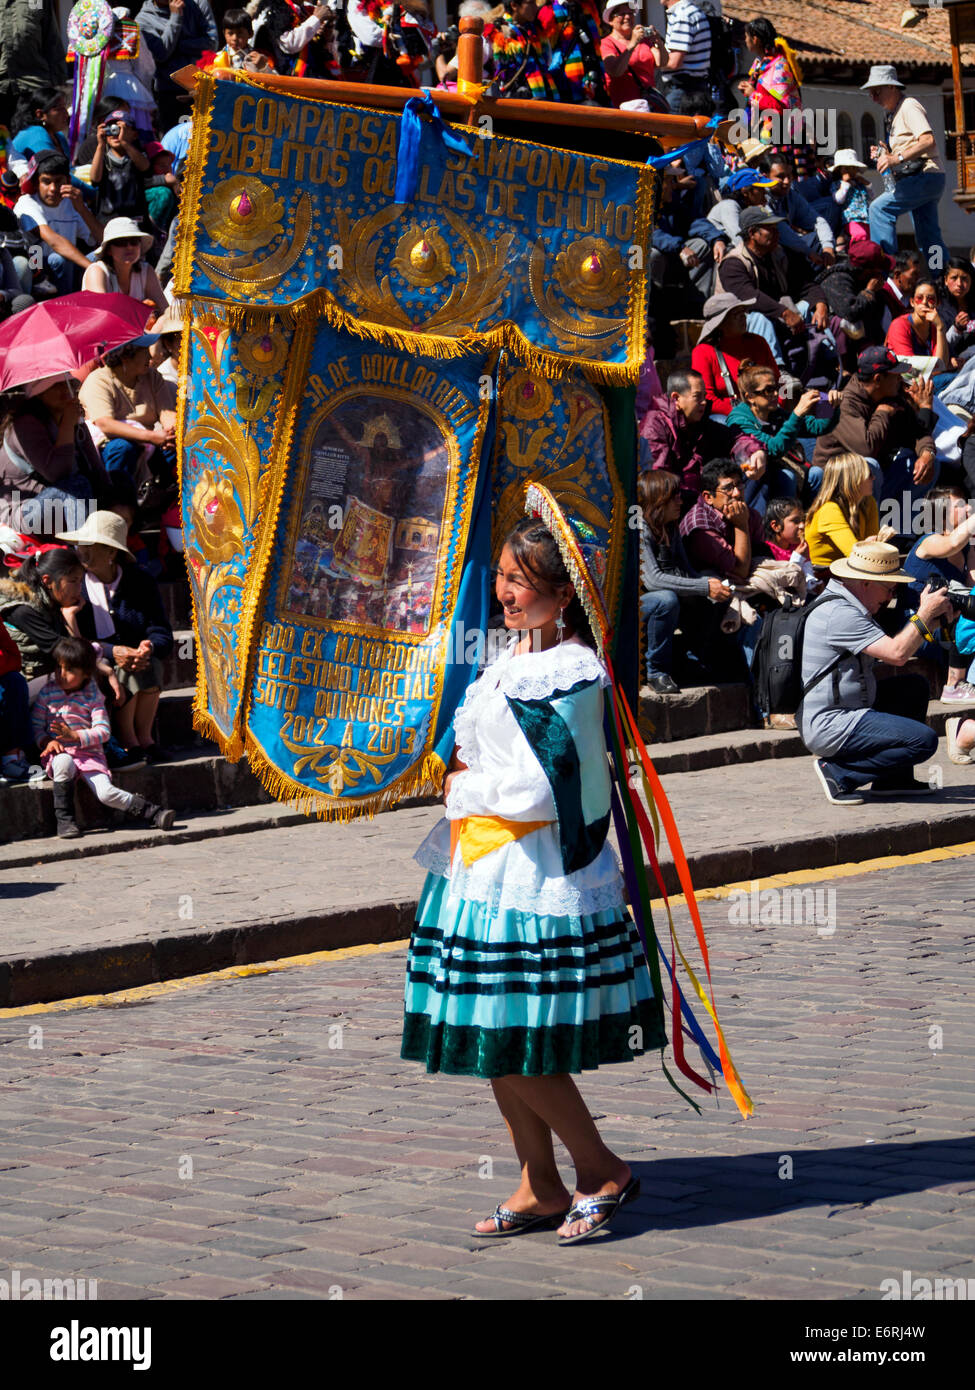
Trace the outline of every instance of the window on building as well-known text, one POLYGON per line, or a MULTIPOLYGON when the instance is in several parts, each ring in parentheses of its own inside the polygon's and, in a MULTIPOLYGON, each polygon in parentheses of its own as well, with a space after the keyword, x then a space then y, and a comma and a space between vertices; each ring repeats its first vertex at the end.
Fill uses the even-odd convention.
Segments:
POLYGON ((837 119, 837 146, 841 149, 849 149, 854 148, 853 124, 850 115, 845 112, 839 112, 837 119))
POLYGON ((878 142, 876 121, 872 113, 866 112, 861 117, 860 125, 861 147, 861 158, 866 162, 870 163, 870 148, 878 142))

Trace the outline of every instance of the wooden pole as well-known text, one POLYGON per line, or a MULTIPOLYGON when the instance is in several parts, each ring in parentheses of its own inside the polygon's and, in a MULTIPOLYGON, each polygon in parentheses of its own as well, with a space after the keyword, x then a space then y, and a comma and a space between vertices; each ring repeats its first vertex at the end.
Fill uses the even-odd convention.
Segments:
MULTIPOLYGON (((571 130, 581 126, 604 130, 608 136, 620 131, 657 139, 665 149, 673 148, 704 133, 708 118, 624 111, 612 108, 579 106, 531 100, 505 99, 482 99, 474 104, 459 93, 433 89, 432 96, 442 114, 456 123, 475 124, 477 115, 486 114, 500 122, 508 121, 563 127, 565 148, 571 148, 571 130)), ((285 77, 274 74, 247 74, 247 85, 316 99, 323 102, 400 112, 408 100, 417 95, 416 89, 314 79, 285 77)), ((187 90, 193 90, 202 71, 191 65, 172 74, 172 79, 187 90)), ((233 69, 214 69, 211 74, 220 80, 235 81, 233 69)))
POLYGON ((457 46, 458 88, 463 91, 471 86, 479 86, 483 81, 483 47, 482 43, 483 19, 476 17, 465 17, 460 20, 459 28, 460 32, 457 46))

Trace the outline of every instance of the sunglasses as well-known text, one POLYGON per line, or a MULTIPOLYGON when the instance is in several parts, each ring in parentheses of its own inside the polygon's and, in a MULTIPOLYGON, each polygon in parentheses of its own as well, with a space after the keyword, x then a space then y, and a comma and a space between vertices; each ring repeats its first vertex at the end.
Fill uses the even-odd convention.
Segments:
POLYGON ((142 237, 127 237, 125 238, 114 238, 108 245, 120 247, 141 247, 142 237))

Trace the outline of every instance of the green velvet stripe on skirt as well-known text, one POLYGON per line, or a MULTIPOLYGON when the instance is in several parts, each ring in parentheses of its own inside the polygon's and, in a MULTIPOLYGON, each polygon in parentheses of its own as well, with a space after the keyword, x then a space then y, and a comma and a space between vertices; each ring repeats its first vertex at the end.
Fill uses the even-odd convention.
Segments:
POLYGON ((584 916, 548 916, 508 910, 492 915, 484 903, 449 897, 449 880, 430 874, 424 887, 408 957, 402 1058, 424 1062, 428 1071, 488 1077, 573 1073, 631 1059, 667 1045, 661 1001, 654 998, 638 932, 625 910, 616 908, 584 916))

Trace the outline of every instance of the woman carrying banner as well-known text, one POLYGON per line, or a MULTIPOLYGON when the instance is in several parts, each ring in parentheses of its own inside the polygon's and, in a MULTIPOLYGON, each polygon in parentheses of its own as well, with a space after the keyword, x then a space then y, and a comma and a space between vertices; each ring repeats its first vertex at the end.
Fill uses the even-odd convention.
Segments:
POLYGON ((521 1182, 509 1200, 474 1227, 476 1237, 500 1238, 558 1226, 562 1245, 586 1239, 640 1191, 629 1165, 605 1146, 570 1073, 636 1057, 665 1045, 661 1000, 654 997, 639 936, 628 912, 619 863, 607 842, 611 786, 602 727, 603 689, 609 678, 594 649, 590 624, 552 532, 528 517, 515 526, 502 549, 495 587, 512 643, 471 687, 455 718, 456 745, 445 782, 446 816, 416 855, 428 870, 408 959, 402 1055, 434 1071, 488 1077, 521 1164, 521 1182), (556 1133, 575 1164, 575 1191, 570 1195, 559 1174, 551 1142, 556 1133))

